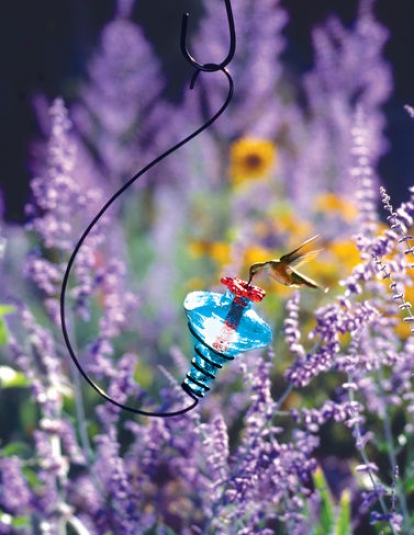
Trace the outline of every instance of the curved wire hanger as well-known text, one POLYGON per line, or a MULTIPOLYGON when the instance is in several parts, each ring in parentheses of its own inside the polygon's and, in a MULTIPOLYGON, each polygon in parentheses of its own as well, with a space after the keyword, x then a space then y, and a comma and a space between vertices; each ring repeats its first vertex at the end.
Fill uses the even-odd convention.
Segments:
POLYGON ((234 19, 230 0, 224 0, 228 22, 230 39, 229 52, 223 61, 219 64, 211 63, 202 64, 196 61, 189 51, 187 44, 187 36, 189 13, 185 13, 182 18, 181 39, 180 38, 181 51, 184 57, 197 69, 195 75, 196 77, 200 71, 209 72, 213 72, 224 69, 230 63, 234 56, 236 48, 236 39, 234 19))
POLYGON ((217 112, 201 126, 183 139, 157 157, 135 174, 118 190, 112 196, 101 208, 84 231, 74 248, 70 257, 63 277, 60 296, 60 309, 61 329, 70 357, 85 380, 102 398, 116 406, 132 413, 155 417, 168 417, 181 415, 191 410, 197 405, 199 400, 187 390, 183 390, 193 400, 190 405, 178 410, 169 412, 154 412, 141 409, 119 402, 113 398, 90 377, 81 364, 71 343, 66 320, 66 293, 70 274, 78 253, 89 234, 103 215, 116 200, 136 181, 144 174, 164 159, 207 129, 223 114, 232 99, 234 92, 234 82, 226 67, 234 56, 236 45, 236 38, 234 20, 231 4, 231 0, 224 0, 228 21, 230 37, 229 53, 221 63, 212 63, 202 64, 196 61, 189 52, 187 47, 188 13, 183 15, 181 30, 181 50, 184 56, 196 70, 190 81, 190 90, 194 87, 196 79, 200 72, 212 72, 221 71, 225 76, 228 83, 228 93, 223 104, 217 112))

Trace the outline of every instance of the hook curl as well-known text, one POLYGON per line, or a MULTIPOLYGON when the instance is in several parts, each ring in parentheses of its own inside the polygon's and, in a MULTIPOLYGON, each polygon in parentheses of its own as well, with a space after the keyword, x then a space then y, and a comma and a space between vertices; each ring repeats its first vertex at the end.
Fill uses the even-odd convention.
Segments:
POLYGON ((203 64, 198 62, 190 53, 187 44, 188 25, 189 13, 184 13, 182 20, 180 44, 182 54, 197 71, 192 80, 192 86, 196 77, 200 71, 211 72, 222 70, 230 63, 234 56, 236 48, 236 36, 234 18, 230 0, 224 0, 228 23, 230 38, 229 50, 227 55, 221 63, 207 63, 203 64))
POLYGON ((221 64, 210 64, 200 65, 190 56, 186 47, 186 37, 187 25, 183 23, 181 38, 181 43, 184 48, 184 56, 198 69, 192 79, 193 85, 197 74, 201 71, 211 72, 222 71, 228 82, 228 93, 224 102, 218 111, 200 127, 150 162, 134 175, 118 190, 112 196, 101 208, 84 231, 75 246, 69 259, 62 281, 60 296, 60 312, 61 328, 64 340, 70 356, 80 373, 87 382, 101 397, 120 408, 133 413, 147 416, 160 417, 178 416, 191 410, 198 404, 198 400, 192 393, 185 389, 186 394, 194 401, 188 406, 175 411, 167 412, 153 412, 141 409, 119 402, 113 398, 91 378, 81 364, 71 343, 66 318, 66 296, 69 278, 70 274, 78 253, 86 239, 94 227, 109 208, 128 188, 144 174, 164 159, 207 129, 219 118, 229 105, 234 93, 234 81, 225 67, 231 60, 235 51, 235 38, 234 23, 231 9, 230 0, 225 0, 230 29, 231 43, 228 55, 221 64))

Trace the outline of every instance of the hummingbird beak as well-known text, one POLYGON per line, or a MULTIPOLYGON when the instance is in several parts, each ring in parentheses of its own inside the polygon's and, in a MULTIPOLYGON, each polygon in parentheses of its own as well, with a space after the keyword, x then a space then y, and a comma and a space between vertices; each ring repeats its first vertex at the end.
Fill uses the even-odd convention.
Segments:
POLYGON ((250 285, 256 273, 252 268, 254 266, 251 266, 249 270, 249 277, 248 281, 247 286, 251 286, 250 285))
POLYGON ((261 262, 263 263, 258 262, 250 266, 249 271, 249 275, 248 286, 250 285, 254 277, 262 272, 266 268, 267 264, 267 262, 261 262))

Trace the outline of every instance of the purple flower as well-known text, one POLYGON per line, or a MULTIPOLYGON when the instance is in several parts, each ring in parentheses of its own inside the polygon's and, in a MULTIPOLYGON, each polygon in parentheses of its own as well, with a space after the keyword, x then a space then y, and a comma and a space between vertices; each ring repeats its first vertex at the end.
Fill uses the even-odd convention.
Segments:
POLYGON ((61 99, 56 99, 51 106, 49 111, 50 121, 50 133, 47 148, 47 157, 44 168, 44 176, 35 177, 31 183, 33 200, 26 206, 26 212, 29 218, 28 229, 35 231, 42 239, 46 248, 54 248, 67 253, 73 249, 77 235, 74 231, 73 224, 77 226, 86 220, 85 215, 94 211, 96 191, 88 191, 88 184, 80 184, 77 178, 80 171, 76 163, 76 143, 71 133, 71 123, 68 118, 68 113, 61 99), (75 224, 75 213, 77 216, 75 224))
POLYGON ((0 494, 0 502, 3 510, 12 515, 25 515, 33 501, 33 495, 26 480, 22 472, 22 461, 17 457, 5 457, 0 460, 0 471, 2 487, 0 494))
MULTIPOLYGON (((384 121, 381 107, 391 93, 392 85, 389 66, 382 57, 382 51, 389 32, 374 18, 372 0, 360 1, 358 16, 350 28, 346 28, 337 17, 332 17, 323 25, 313 30, 313 42, 315 53, 314 68, 304 76, 304 82, 309 120, 294 110, 290 111, 295 128, 290 129, 293 145, 299 148, 299 157, 285 153, 285 163, 289 178, 287 186, 290 198, 310 217, 312 204, 309 198, 309 184, 312 184, 313 195, 330 190, 347 199, 354 199, 355 181, 349 178, 349 169, 353 167, 352 161, 355 157, 352 147, 355 143, 354 118, 355 109, 361 109, 366 119, 366 133, 371 161, 375 165, 380 155, 384 152, 385 144, 382 132, 384 121)), ((354 168, 352 174, 360 173, 360 169, 354 168)), ((333 229, 336 237, 339 229, 333 229)), ((360 148, 360 163, 363 156, 360 148)), ((329 230, 324 226, 324 235, 329 230)))
POLYGON ((103 488, 98 484, 98 480, 93 476, 92 477, 88 474, 84 474, 79 476, 73 477, 68 481, 68 488, 67 493, 68 501, 76 510, 77 515, 81 518, 91 534, 92 535, 99 535, 99 526, 102 521, 103 512, 105 509, 105 501, 106 495, 103 488))
MULTIPOLYGON (((278 1, 265 0, 253 3, 246 0, 241 0, 233 5, 234 15, 237 33, 237 53, 232 63, 231 68, 237 89, 235 100, 226 113, 226 119, 217 123, 215 128, 229 139, 249 135, 264 137, 273 136, 276 128, 281 123, 280 106, 274 96, 282 74, 280 56, 284 46, 282 31, 287 22, 287 14, 278 1), (243 113, 239 113, 242 106, 243 113)), ((206 4, 206 17, 201 21, 199 33, 194 45, 194 55, 199 62, 214 62, 221 63, 228 53, 229 40, 228 27, 223 4, 220 0, 212 0, 206 4)), ((226 82, 218 75, 207 75, 201 78, 199 83, 206 87, 206 95, 211 109, 217 109, 223 101, 226 82)))
MULTIPOLYGON (((254 530, 267 509, 273 510, 273 515, 293 525, 302 525, 304 520, 301 514, 304 506, 303 497, 309 496, 309 492, 306 487, 309 481, 311 472, 315 469, 316 464, 311 454, 317 443, 317 439, 307 434, 297 432, 294 442, 280 444, 270 429, 262 432, 262 439, 251 445, 247 451, 240 450, 237 455, 242 456, 243 462, 239 463, 235 456, 235 466, 230 488, 226 493, 227 503, 237 503, 236 509, 233 513, 227 512, 227 521, 245 516, 249 529, 254 530), (284 503, 283 510, 280 510, 280 503, 284 503), (293 496, 286 501, 286 496, 293 496)), ((221 514, 226 515, 224 506, 221 514)))
POLYGON ((304 408, 298 411, 295 408, 291 413, 296 423, 300 423, 305 426, 307 432, 314 434, 319 433, 320 427, 330 420, 334 421, 337 423, 344 422, 348 426, 354 425, 353 420, 362 410, 361 404, 357 402, 335 402, 331 400, 327 400, 320 408, 316 408, 308 409, 304 408))
POLYGON ((285 336, 285 339, 289 347, 289 351, 301 359, 305 359, 305 350, 300 341, 301 337, 301 333, 299 327, 299 310, 300 292, 294 292, 293 296, 286 304, 286 308, 288 315, 284 321, 284 327, 283 331, 285 336))
POLYGON ((62 394, 69 391, 68 379, 65 375, 60 360, 57 355, 53 335, 49 329, 39 326, 32 314, 25 306, 17 303, 17 320, 19 324, 16 332, 10 335, 9 345, 11 352, 11 356, 16 367, 21 370, 29 381, 35 399, 42 409, 44 415, 48 417, 54 416, 61 406, 62 400, 62 394))
POLYGON ((86 464, 85 455, 80 446, 77 440, 74 428, 70 424, 68 421, 62 419, 58 420, 58 419, 43 418, 40 422, 40 428, 51 437, 54 436, 59 438, 61 442, 63 452, 71 463, 82 465, 86 464))
POLYGON ((372 163, 372 143, 370 143, 369 134, 367 130, 367 116, 361 106, 356 112, 352 129, 352 142, 351 155, 352 161, 350 169, 350 183, 355 190, 354 197, 358 211, 357 226, 358 230, 357 241, 358 247, 362 255, 366 254, 367 247, 370 247, 373 236, 378 228, 378 215, 377 211, 378 195, 378 179, 375 174, 372 163))
POLYGON ((376 483, 372 490, 361 493, 362 503, 361 501, 360 507, 361 511, 369 511, 372 507, 378 500, 379 498, 383 497, 386 493, 385 487, 381 484, 376 483))
MULTIPOLYGON (((82 159, 78 158, 77 141, 71 130, 71 124, 68 118, 68 113, 61 99, 56 99, 49 109, 50 123, 50 133, 46 148, 46 161, 44 162, 42 175, 32 179, 32 199, 25 209, 29 219, 27 228, 35 233, 44 247, 52 252, 47 258, 41 257, 38 252, 30 254, 27 258, 24 267, 24 274, 32 279, 44 296, 44 304, 54 323, 59 324, 57 297, 59 293, 63 275, 64 264, 49 259, 57 254, 64 258, 71 252, 80 236, 82 227, 86 227, 99 205, 102 192, 93 184, 93 179, 85 172, 82 159), (79 175, 83 177, 82 184, 78 180, 79 175)), ((96 251, 103 238, 101 221, 80 250, 74 270, 78 277, 78 286, 74 288, 73 294, 77 301, 75 307, 83 316, 87 316, 86 307, 92 288, 91 272, 96 262, 96 251)))
MULTIPOLYGON (((137 398, 138 390, 138 386, 134 379, 134 372, 138 358, 133 354, 126 354, 121 357, 117 363, 117 370, 107 370, 106 374, 111 377, 107 393, 110 397, 119 403, 128 404, 129 396, 137 398)), ((103 427, 109 430, 116 424, 119 418, 121 409, 110 403, 106 403, 97 407, 97 412, 102 422, 103 427)))
POLYGON ((132 6, 121 2, 118 6, 116 17, 105 26, 101 35, 99 51, 90 62, 88 71, 90 81, 82 90, 81 103, 74 106, 73 111, 74 123, 81 134, 97 151, 106 175, 117 184, 122 177, 130 175, 133 170, 139 166, 139 144, 148 138, 152 108, 157 105, 164 83, 162 79, 158 62, 152 51, 151 46, 145 37, 142 29, 129 19, 132 6), (139 140, 137 145, 137 130, 139 126, 139 140))
POLYGON ((98 527, 103 531, 115 528, 121 532, 131 533, 140 526, 140 522, 137 507, 137 501, 138 497, 133 490, 131 477, 126 470, 124 459, 119 454, 119 450, 120 446, 114 435, 114 429, 109 434, 96 437, 97 449, 97 458, 92 468, 95 477, 104 491, 107 503, 105 507, 98 511, 96 522, 98 527))
POLYGON ((311 109, 320 116, 316 120, 324 120, 327 129, 325 133, 331 136, 332 163, 336 166, 337 174, 335 191, 349 196, 353 191, 347 176, 350 162, 349 158, 353 115, 352 110, 356 103, 367 114, 369 142, 372 152, 372 158, 376 159, 385 148, 381 133, 384 121, 379 108, 390 95, 392 86, 389 66, 382 59, 382 49, 388 37, 388 31, 374 18, 372 0, 360 2, 358 15, 352 29, 346 29, 336 17, 331 17, 323 28, 314 29, 313 36, 315 55, 315 70, 307 76, 305 83, 311 109))
MULTIPOLYGON (((340 333, 343 333, 347 331, 346 322, 347 318, 338 304, 331 304, 316 311, 317 325, 311 334, 313 337, 317 335, 319 339, 318 348, 313 352, 305 356, 302 352, 291 367, 287 371, 285 376, 287 380, 297 386, 304 386, 320 373, 326 372, 333 366, 335 357, 338 352, 340 347, 338 338, 340 333)), ((354 330, 356 326, 352 325, 351 330, 354 330)))
POLYGON ((45 481, 52 481, 51 477, 58 478, 65 478, 69 467, 68 459, 62 455, 59 441, 54 433, 45 432, 37 429, 34 433, 34 439, 36 447, 36 451, 39 458, 40 466, 47 476, 45 474, 45 481))
POLYGON ((126 268, 124 263, 117 259, 109 259, 102 268, 97 270, 96 277, 96 283, 102 293, 102 305, 104 313, 99 322, 99 331, 102 338, 111 339, 120 333, 122 329, 127 323, 127 317, 137 303, 137 299, 132 292, 127 291, 125 287, 125 282, 126 268))
POLYGON ((136 492, 142 494, 141 509, 146 511, 148 523, 151 516, 155 518, 159 506, 165 513, 166 522, 177 532, 185 532, 186 526, 194 522, 199 523, 208 509, 209 511, 211 486, 200 467, 205 463, 204 459, 212 453, 202 449, 198 428, 198 414, 194 413, 182 417, 162 420, 156 419, 151 420, 148 425, 142 426, 134 422, 129 422, 128 427, 137 438, 127 457, 128 472, 136 483, 136 492), (157 503, 157 508, 153 507, 157 503))
POLYGON ((376 511, 371 511, 371 520, 369 524, 374 525, 380 522, 385 522, 390 525, 395 533, 401 533, 403 526, 403 517, 401 514, 393 513, 380 513, 376 511))
POLYGON ((229 468, 228 463, 229 449, 227 427, 222 416, 217 414, 210 424, 204 424, 203 429, 205 436, 203 444, 203 451, 207 454, 206 461, 211 482, 211 500, 214 501, 220 498, 223 487, 227 484, 229 476, 229 468))

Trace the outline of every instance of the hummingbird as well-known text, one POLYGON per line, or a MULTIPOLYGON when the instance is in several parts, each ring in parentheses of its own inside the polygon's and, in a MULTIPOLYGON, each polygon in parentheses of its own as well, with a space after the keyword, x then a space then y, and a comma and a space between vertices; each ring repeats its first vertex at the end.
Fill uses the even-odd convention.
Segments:
POLYGON ((312 250, 308 247, 318 238, 318 234, 302 243, 299 247, 288 253, 280 257, 280 259, 254 263, 249 270, 249 277, 248 286, 255 276, 261 273, 266 273, 275 280, 280 283, 287 286, 307 286, 313 288, 324 289, 311 279, 294 270, 292 266, 298 266, 306 261, 308 261, 319 253, 323 249, 312 250))

